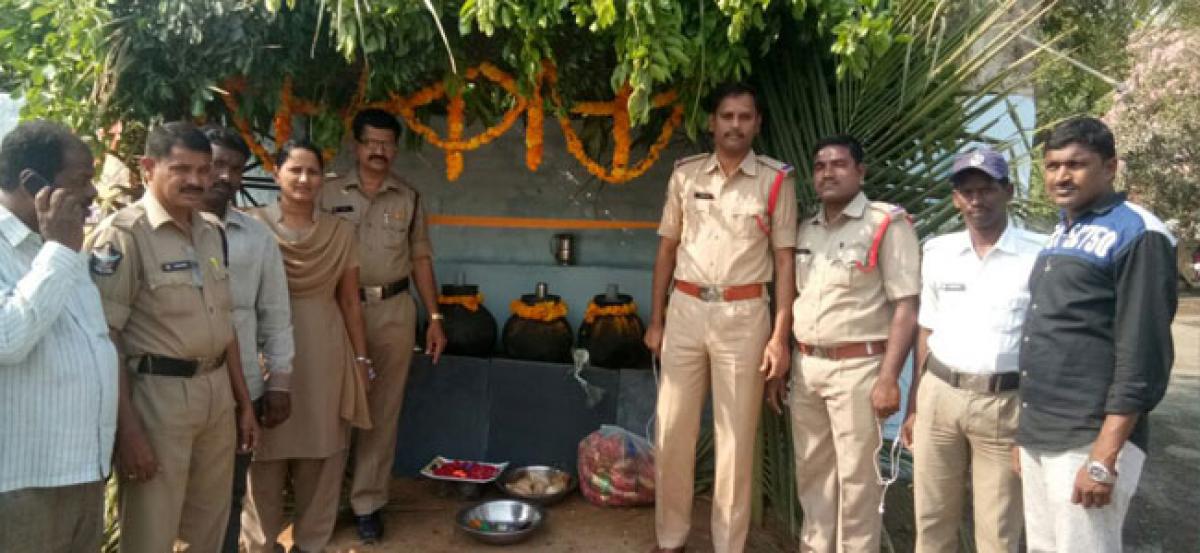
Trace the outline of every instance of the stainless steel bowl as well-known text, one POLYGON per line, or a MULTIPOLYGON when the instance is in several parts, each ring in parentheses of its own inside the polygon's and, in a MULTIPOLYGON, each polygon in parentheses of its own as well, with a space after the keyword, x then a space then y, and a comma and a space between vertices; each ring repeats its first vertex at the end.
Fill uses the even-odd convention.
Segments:
POLYGON ((508 499, 486 501, 464 509, 459 512, 456 519, 459 530, 484 543, 502 545, 518 543, 524 540, 541 526, 545 519, 545 514, 542 508, 530 502, 508 499))
POLYGON ((496 484, 505 494, 543 506, 555 504, 574 491, 577 486, 577 479, 572 474, 553 467, 535 465, 510 469, 496 480, 496 484), (543 474, 548 477, 557 474, 567 475, 568 481, 566 488, 556 493, 537 495, 519 493, 510 489, 508 485, 519 480, 527 475, 535 473, 543 474))

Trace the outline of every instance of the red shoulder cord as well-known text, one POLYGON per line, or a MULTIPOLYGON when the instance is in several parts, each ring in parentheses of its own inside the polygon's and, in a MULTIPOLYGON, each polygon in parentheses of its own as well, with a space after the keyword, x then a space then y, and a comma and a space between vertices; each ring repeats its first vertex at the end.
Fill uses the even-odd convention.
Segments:
POLYGON ((770 232, 768 225, 771 220, 776 206, 781 185, 786 176, 786 171, 779 171, 776 176, 773 182, 772 187, 769 193, 767 214, 765 219, 760 215, 756 215, 755 219, 760 229, 769 236, 770 232))
MULTIPOLYGON (((860 271, 868 273, 874 270, 878 264, 879 251, 886 232, 892 220, 890 213, 887 218, 883 220, 873 235, 872 243, 868 255, 868 260, 865 265, 860 261, 855 261, 854 264, 860 271)), ((905 216, 911 224, 911 219, 906 212, 905 216)))

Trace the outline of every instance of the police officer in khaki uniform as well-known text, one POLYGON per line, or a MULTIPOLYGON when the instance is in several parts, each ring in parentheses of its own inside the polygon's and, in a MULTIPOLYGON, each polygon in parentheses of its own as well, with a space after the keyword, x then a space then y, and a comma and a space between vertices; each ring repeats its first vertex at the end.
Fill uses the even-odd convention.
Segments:
MULTIPOLYGON (((822 205, 817 214, 800 222, 796 250, 796 293, 793 331, 797 341, 789 404, 792 423, 798 493, 804 513, 802 552, 879 552, 882 492, 874 452, 881 442, 881 422, 900 408, 898 378, 914 340, 919 291, 919 253, 917 235, 902 208, 869 200, 861 191, 865 170, 862 147, 850 136, 837 136, 820 141, 814 151, 813 175, 815 191, 822 205)), ((767 398, 778 408, 783 386, 773 384, 767 398)))
POLYGON ((121 550, 133 553, 170 551, 177 538, 193 552, 218 552, 228 517, 235 448, 248 452, 255 445, 258 429, 242 372, 238 344, 233 330, 226 258, 221 231, 213 218, 198 211, 211 179, 211 148, 205 136, 191 124, 175 122, 151 130, 142 167, 148 179, 148 194, 104 220, 88 240, 91 273, 101 296, 107 322, 121 355, 116 461, 121 488, 121 550))
POLYGON ((690 532, 696 444, 703 405, 711 388, 716 451, 716 473, 712 515, 712 538, 716 553, 743 552, 750 522, 752 459, 765 379, 780 378, 788 371, 790 315, 796 212, 794 185, 790 166, 754 153, 750 146, 761 125, 761 113, 754 90, 742 84, 721 86, 712 96, 709 124, 717 150, 678 161, 670 180, 659 232, 661 239, 654 268, 652 318, 644 341, 653 353, 662 357, 662 374, 656 409, 656 551, 682 551, 690 532), (765 286, 776 276, 776 311, 772 315, 765 286), (675 286, 667 306, 667 294, 672 278, 675 286))
POLYGON ((356 228, 369 356, 378 379, 372 383, 368 396, 372 429, 355 431, 353 478, 350 499, 360 538, 369 544, 383 536, 381 510, 388 500, 388 490, 394 458, 399 416, 414 347, 416 327, 416 306, 409 290, 414 283, 431 317, 426 336, 427 351, 436 363, 447 344, 436 299, 436 282, 432 261, 432 249, 419 193, 390 172, 400 134, 400 125, 392 115, 372 108, 356 114, 352 126, 356 144, 356 168, 347 174, 330 180, 321 191, 320 208, 352 223, 356 228))

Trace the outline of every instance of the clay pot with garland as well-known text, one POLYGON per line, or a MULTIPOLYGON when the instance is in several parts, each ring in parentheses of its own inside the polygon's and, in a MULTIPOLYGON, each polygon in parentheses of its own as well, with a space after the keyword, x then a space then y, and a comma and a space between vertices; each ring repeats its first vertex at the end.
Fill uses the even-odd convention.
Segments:
POLYGON ((555 363, 570 363, 572 359, 573 334, 570 324, 566 321, 567 306, 559 296, 549 294, 545 283, 538 283, 535 293, 523 295, 509 305, 512 312, 502 331, 502 342, 506 355, 515 359, 555 363))
POLYGON ((461 283, 465 279, 460 278, 460 283, 443 285, 438 300, 439 310, 444 316, 443 326, 447 339, 446 354, 479 357, 489 357, 493 352, 497 336, 497 320, 483 304, 483 297, 477 285, 461 283))
POLYGON ((616 285, 609 285, 607 292, 593 297, 578 333, 578 346, 589 351, 590 365, 613 369, 650 368, 650 354, 644 343, 645 325, 637 314, 637 306, 630 295, 619 293, 616 285))

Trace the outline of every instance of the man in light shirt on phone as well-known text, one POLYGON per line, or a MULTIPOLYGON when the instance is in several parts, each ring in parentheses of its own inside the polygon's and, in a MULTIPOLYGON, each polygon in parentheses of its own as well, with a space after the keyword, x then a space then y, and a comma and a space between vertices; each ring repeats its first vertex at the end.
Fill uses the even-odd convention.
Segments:
POLYGON ((99 292, 89 277, 87 259, 79 253, 83 243, 83 222, 96 192, 92 185, 94 159, 85 144, 65 127, 43 120, 20 123, 0 144, 0 551, 11 553, 99 551, 103 525, 104 482, 110 471, 117 415, 118 356, 109 336, 99 292))

